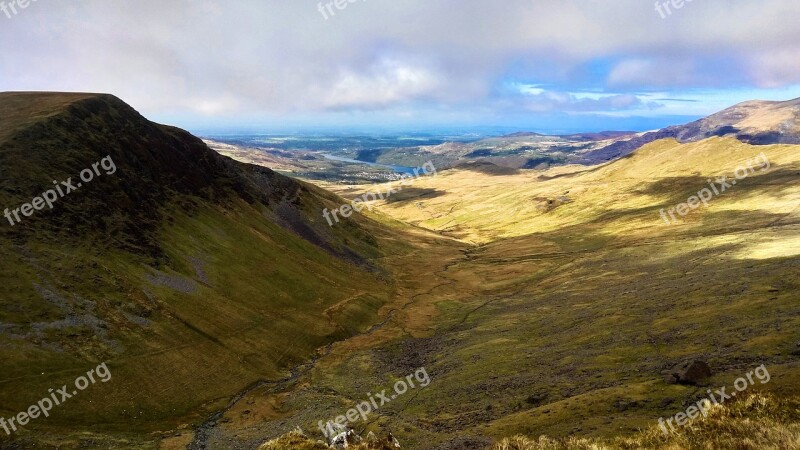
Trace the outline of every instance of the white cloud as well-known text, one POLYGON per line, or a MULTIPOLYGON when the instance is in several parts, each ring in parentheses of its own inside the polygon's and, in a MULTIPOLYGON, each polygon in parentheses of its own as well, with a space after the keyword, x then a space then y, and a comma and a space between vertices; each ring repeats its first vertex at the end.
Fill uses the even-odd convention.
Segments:
POLYGON ((439 76, 426 68, 412 65, 393 59, 383 59, 372 67, 360 72, 349 69, 342 70, 328 92, 322 94, 322 105, 328 109, 358 108, 371 109, 410 101, 425 97, 433 97, 441 85, 439 76))
POLYGON ((482 0, 372 0, 353 5, 326 21, 317 10, 318 0, 137 0, 76 0, 68 2, 37 2, 12 19, 0 18, 0 89, 106 91, 120 96, 148 115, 210 115, 214 116, 316 114, 347 109, 413 112, 416 104, 428 102, 417 111, 470 109, 501 118, 504 106, 516 110, 520 105, 497 96, 498 87, 510 81, 549 86, 528 108, 545 111, 561 107, 572 110, 647 111, 649 102, 637 93, 658 90, 775 88, 800 84, 800 10, 794 0, 699 0, 662 20, 650 2, 638 0, 505 0, 501 3, 482 0), (584 96, 592 88, 602 99, 584 96))
POLYGON ((698 76, 691 61, 683 60, 650 59, 637 58, 622 61, 613 68, 608 76, 607 82, 610 87, 633 87, 646 86, 650 87, 669 86, 691 86, 693 82, 698 81, 698 76))

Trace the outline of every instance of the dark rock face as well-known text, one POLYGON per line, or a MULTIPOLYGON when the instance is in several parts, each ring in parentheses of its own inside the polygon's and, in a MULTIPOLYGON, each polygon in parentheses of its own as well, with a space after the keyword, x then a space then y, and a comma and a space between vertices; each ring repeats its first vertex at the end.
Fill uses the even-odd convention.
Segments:
POLYGON ((696 385, 712 375, 712 371, 707 363, 701 360, 691 360, 677 365, 664 375, 664 380, 669 384, 677 384, 696 385))

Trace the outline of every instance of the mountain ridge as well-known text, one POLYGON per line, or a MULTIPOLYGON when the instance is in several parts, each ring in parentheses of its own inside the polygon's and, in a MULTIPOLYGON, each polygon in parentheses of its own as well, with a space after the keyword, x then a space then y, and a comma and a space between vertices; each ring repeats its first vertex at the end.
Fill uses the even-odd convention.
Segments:
POLYGON ((740 103, 708 116, 687 124, 667 127, 659 130, 645 133, 627 140, 621 140, 584 155, 580 162, 586 164, 596 164, 625 156, 651 142, 671 137, 682 143, 694 142, 711 137, 724 136, 731 136, 743 142, 755 145, 790 144, 800 144, 800 98, 783 101, 773 101, 751 100, 740 103))
POLYGON ((0 381, 0 417, 10 417, 25 409, 57 382, 62 383, 105 360, 115 380, 95 387, 43 420, 36 420, 11 437, 0 434, 0 447, 13 444, 27 448, 49 442, 54 446, 80 446, 72 432, 80 424, 97 432, 100 446, 119 447, 119 436, 138 435, 133 441, 152 439, 152 433, 202 421, 240 391, 261 381, 282 378, 286 368, 311 358, 319 347, 366 330, 378 321, 380 308, 394 300, 392 274, 378 260, 385 252, 400 253, 414 250, 411 237, 390 231, 360 214, 333 228, 321 216, 322 208, 337 208, 344 200, 315 186, 277 174, 270 169, 236 162, 209 149, 202 141, 182 129, 150 122, 121 100, 109 94, 5 93, 0 94, 0 129, 6 130, 0 142, 0 206, 15 209, 53 186, 52 181, 72 179, 101 158, 112 157, 117 171, 98 177, 57 201, 53 209, 39 211, 12 227, 6 222, 0 226, 0 281, 8 290, 0 299, 0 356, 6 363, 6 372, 0 381))

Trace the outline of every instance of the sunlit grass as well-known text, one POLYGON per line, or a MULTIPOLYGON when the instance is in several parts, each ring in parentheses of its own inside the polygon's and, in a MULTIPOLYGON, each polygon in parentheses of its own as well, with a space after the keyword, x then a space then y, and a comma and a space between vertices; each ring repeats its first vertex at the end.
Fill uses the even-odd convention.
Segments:
POLYGON ((502 439, 491 450, 623 450, 646 449, 678 450, 689 449, 792 450, 800 448, 800 404, 796 399, 778 399, 771 396, 754 395, 728 405, 713 407, 706 418, 699 417, 683 427, 679 427, 676 432, 666 435, 656 425, 632 436, 609 439, 564 438, 555 440, 542 435, 536 439, 520 436, 502 439))

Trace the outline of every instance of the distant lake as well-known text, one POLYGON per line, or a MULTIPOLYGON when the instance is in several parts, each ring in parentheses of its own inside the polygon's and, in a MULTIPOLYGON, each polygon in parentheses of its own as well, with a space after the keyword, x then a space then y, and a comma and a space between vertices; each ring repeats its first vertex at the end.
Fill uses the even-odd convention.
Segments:
POLYGON ((347 158, 337 156, 329 154, 322 154, 325 158, 330 160, 355 164, 368 165, 368 166, 386 168, 390 169, 398 173, 411 174, 412 176, 416 168, 404 166, 389 165, 370 162, 347 158))

